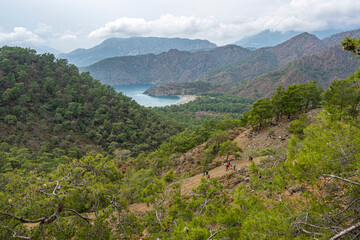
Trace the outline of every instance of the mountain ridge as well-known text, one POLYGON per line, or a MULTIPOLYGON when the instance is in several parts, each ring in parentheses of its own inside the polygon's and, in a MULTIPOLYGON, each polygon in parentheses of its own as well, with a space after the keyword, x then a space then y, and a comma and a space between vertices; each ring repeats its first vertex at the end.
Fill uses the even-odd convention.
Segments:
POLYGON ((89 71, 92 76, 107 84, 120 85, 147 83, 185 82, 190 81, 202 73, 212 68, 223 65, 230 62, 241 59, 251 54, 250 50, 234 45, 229 45, 206 51, 191 52, 181 51, 174 49, 161 53, 157 55, 153 54, 149 54, 137 56, 127 56, 105 59, 81 70, 85 71, 89 71))
POLYGON ((70 63, 72 63, 80 67, 84 67, 100 61, 107 58, 121 56, 125 56, 140 55, 152 53, 157 54, 168 51, 171 49, 176 49, 184 51, 197 51, 207 49, 212 49, 216 47, 216 44, 212 43, 207 40, 194 39, 196 40, 181 38, 169 38, 147 37, 134 37, 130 38, 110 38, 105 40, 101 43, 91 48, 87 49, 80 48, 68 53, 60 54, 59 57, 68 59, 70 63))

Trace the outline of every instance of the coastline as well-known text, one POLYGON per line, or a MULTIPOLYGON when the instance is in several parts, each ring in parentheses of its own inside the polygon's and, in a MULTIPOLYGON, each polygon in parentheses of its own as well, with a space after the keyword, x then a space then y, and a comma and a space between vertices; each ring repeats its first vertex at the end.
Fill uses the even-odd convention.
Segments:
POLYGON ((181 98, 180 99, 175 105, 180 105, 185 104, 189 102, 193 101, 198 97, 195 95, 181 95, 177 96, 181 98))

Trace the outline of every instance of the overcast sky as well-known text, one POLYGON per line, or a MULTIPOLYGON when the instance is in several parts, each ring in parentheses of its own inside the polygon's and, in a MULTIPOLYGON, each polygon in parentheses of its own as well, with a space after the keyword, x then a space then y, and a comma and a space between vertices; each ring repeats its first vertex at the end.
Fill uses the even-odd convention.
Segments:
POLYGON ((206 39, 219 45, 229 44, 241 39, 246 36, 252 35, 268 29, 274 31, 313 31, 335 29, 351 30, 360 28, 360 0, 355 0, 0 0, 0 45, 24 42, 49 46, 64 52, 68 52, 80 47, 89 48, 110 37, 154 36, 159 37, 180 37, 194 39, 206 39))

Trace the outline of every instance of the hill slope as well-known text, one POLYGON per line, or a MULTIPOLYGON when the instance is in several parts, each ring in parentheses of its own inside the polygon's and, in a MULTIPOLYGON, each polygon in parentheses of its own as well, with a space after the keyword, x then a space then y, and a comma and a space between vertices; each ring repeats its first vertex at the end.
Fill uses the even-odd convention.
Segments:
POLYGON ((242 61, 208 72, 197 79, 200 80, 204 80, 216 83, 228 83, 241 82, 255 77, 267 72, 274 70, 291 62, 303 56, 307 56, 322 52, 325 48, 324 44, 316 36, 306 33, 302 33, 274 47, 260 49, 250 56, 242 61))
POLYGON ((251 53, 251 51, 234 45, 228 45, 228 46, 216 48, 208 51, 190 52, 179 51, 174 49, 157 55, 151 54, 136 56, 119 57, 106 59, 83 69, 85 71, 89 71, 94 78, 99 79, 102 83, 118 85, 125 84, 153 83, 184 82, 189 81, 208 70, 228 63, 236 61, 245 57, 251 53))
POLYGON ((142 107, 128 97, 116 92, 113 88, 101 84, 85 73, 79 74, 78 69, 73 65, 68 65, 65 60, 59 59, 55 60, 52 54, 36 55, 33 50, 19 48, 3 47, 0 51, 0 129, 1 139, 0 144, 4 142, 3 148, 10 151, 12 147, 26 148, 29 153, 49 153, 48 160, 67 154, 77 158, 87 151, 103 151, 110 154, 117 148, 128 149, 136 153, 155 149, 160 143, 179 130, 172 121, 158 115, 153 110, 142 107))
POLYGON ((249 97, 271 96, 271 93, 279 86, 287 87, 288 85, 295 84, 300 84, 315 80, 316 80, 319 87, 328 88, 332 81, 338 79, 342 79, 357 69, 359 62, 352 57, 351 53, 343 51, 340 46, 333 46, 320 54, 311 56, 305 56, 279 69, 262 75, 246 83, 238 85, 233 92, 237 95, 249 97))
POLYGON ((102 60, 106 58, 121 56, 138 55, 146 54, 150 53, 157 54, 168 51, 171 49, 177 49, 181 51, 196 51, 215 48, 216 45, 206 40, 195 40, 176 38, 167 38, 145 37, 133 37, 131 38, 110 38, 104 41, 100 44, 90 49, 77 49, 69 53, 59 55, 59 57, 68 59, 69 62, 81 67, 88 66, 94 63, 102 60))

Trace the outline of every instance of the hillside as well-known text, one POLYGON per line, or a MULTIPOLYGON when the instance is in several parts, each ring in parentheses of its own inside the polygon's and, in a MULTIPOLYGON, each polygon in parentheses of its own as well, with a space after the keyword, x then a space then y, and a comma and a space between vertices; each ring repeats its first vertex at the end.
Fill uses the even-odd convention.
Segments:
POLYGON ((247 58, 243 60, 228 66, 224 66, 218 69, 215 69, 204 74, 196 80, 203 80, 215 83, 233 83, 240 82, 251 79, 264 73, 274 70, 291 62, 303 56, 308 56, 314 54, 319 53, 325 49, 325 47, 322 43, 316 36, 306 33, 302 33, 274 47, 264 48, 258 50, 247 58))
POLYGON ((353 58, 351 53, 343 51, 340 46, 333 46, 320 54, 311 56, 305 56, 279 69, 262 75, 250 81, 235 87, 233 93, 239 96, 248 97, 258 97, 263 96, 270 97, 278 86, 286 87, 292 84, 300 84, 316 80, 318 85, 324 88, 328 88, 332 81, 344 78, 356 70, 359 65, 359 61, 353 58))
POLYGON ((59 57, 68 59, 70 63, 72 63, 80 67, 85 67, 102 60, 106 58, 121 56, 127 56, 142 55, 151 53, 156 54, 169 51, 171 49, 176 49, 180 51, 196 51, 216 48, 216 45, 206 40, 194 40, 178 38, 167 38, 145 37, 133 37, 131 38, 109 38, 98 45, 89 49, 77 49, 69 53, 60 54, 59 57))
POLYGON ((242 59, 249 55, 252 51, 233 45, 216 48, 208 51, 188 52, 176 50, 175 49, 157 55, 151 54, 136 56, 119 57, 106 59, 92 65, 83 69, 83 71, 89 71, 94 78, 99 79, 102 83, 109 84, 120 85, 146 83, 157 83, 180 82, 190 81, 199 75, 210 69, 232 62, 242 59))
MULTIPOLYGON (((250 110, 239 119, 230 118, 210 119, 176 134, 178 129, 174 123, 146 108, 141 107, 133 101, 90 77, 88 73, 79 74, 78 69, 63 59, 56 59, 50 54, 36 55, 33 50, 18 48, 2 47, 0 53, 0 239, 77 239, 82 240, 111 239, 145 240, 166 239, 183 240, 237 239, 352 240, 360 237, 360 88, 360 69, 342 80, 333 81, 325 91, 313 81, 302 84, 293 84, 285 88, 279 87, 271 98, 260 98, 253 102, 248 99, 218 94, 202 97, 181 107, 190 111, 205 111, 209 114, 233 112, 252 103, 250 110)), ((318 65, 312 57, 330 61, 334 56, 343 60, 336 46, 321 54, 302 57, 295 62, 301 66, 311 63, 315 69, 330 71, 342 66, 318 65)), ((344 47, 359 56, 360 39, 348 39, 344 47)), ((188 86, 193 87, 199 82, 192 82, 188 86)))
POLYGON ((0 160, 0 171, 10 168, 22 168, 24 153, 34 160, 32 164, 43 166, 45 170, 62 159, 61 156, 80 157, 90 151, 100 152, 111 155, 116 148, 130 149, 133 154, 153 150, 163 141, 179 131, 180 127, 172 121, 156 114, 153 110, 142 107, 128 97, 116 92, 113 88, 103 85, 85 73, 80 74, 77 68, 73 65, 68 65, 65 59, 56 59, 50 54, 36 55, 33 50, 19 48, 3 47, 0 51, 0 123, 1 145, 3 150, 7 152, 6 156, 14 159, 12 165, 0 160), (39 162, 34 161, 40 157, 44 159, 39 162))
MULTIPOLYGON (((340 33, 321 41, 313 35, 306 33, 302 33, 283 43, 271 48, 263 48, 258 50, 254 53, 241 61, 210 70, 196 79, 198 81, 206 81, 213 84, 210 90, 206 90, 203 92, 223 92, 245 97, 257 97, 268 96, 279 86, 286 86, 297 83, 298 84, 313 80, 317 80, 319 85, 323 87, 328 87, 333 80, 340 79, 345 77, 356 69, 358 62, 350 57, 352 55, 341 50, 339 43, 343 36, 347 36, 351 33, 358 34, 358 30, 348 32, 340 33)), ((195 90, 183 84, 166 84, 153 87, 148 90, 148 94, 155 95, 173 94, 178 95, 183 93, 190 94, 199 94, 195 90)))
POLYGON ((346 37, 350 37, 348 36, 355 37, 360 37, 360 29, 355 30, 349 31, 348 31, 335 34, 322 40, 324 44, 328 47, 332 46, 337 45, 346 37))

